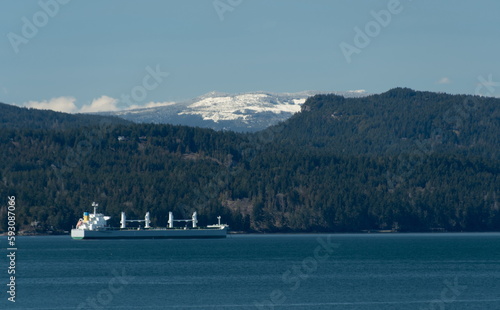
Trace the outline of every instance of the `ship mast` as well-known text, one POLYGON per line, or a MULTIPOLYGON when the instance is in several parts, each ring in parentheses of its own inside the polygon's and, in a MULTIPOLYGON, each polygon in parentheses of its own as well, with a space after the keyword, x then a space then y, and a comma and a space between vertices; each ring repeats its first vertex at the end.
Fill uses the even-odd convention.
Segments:
POLYGON ((94 216, 96 216, 96 211, 98 204, 95 202, 93 202, 92 205, 94 208, 94 216))

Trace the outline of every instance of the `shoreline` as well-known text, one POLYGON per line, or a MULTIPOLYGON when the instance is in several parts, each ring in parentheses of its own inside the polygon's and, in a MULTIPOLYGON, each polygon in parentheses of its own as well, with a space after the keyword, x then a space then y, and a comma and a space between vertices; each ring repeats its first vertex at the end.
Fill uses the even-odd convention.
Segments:
MULTIPOLYGON (((435 232, 437 231, 417 232, 399 232, 377 231, 369 231, 347 232, 240 232, 242 231, 233 232, 229 231, 227 234, 228 236, 233 235, 333 235, 378 235, 396 235, 419 234, 433 234, 437 235, 444 234, 477 234, 500 233, 500 231, 461 231, 457 232, 443 231, 435 232)), ((71 232, 67 231, 59 233, 21 233, 16 235, 16 237, 59 236, 69 236, 71 232)), ((0 237, 4 236, 8 236, 8 232, 0 233, 0 237)))

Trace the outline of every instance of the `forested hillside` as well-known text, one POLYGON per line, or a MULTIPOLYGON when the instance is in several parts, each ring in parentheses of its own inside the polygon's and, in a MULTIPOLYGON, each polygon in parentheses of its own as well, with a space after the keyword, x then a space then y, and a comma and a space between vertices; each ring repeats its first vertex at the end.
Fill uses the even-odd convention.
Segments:
MULTIPOLYGON (((499 146, 500 118, 499 99, 418 92, 408 89, 394 89, 385 93, 361 98, 345 98, 333 95, 320 95, 309 98, 303 106, 302 111, 283 123, 254 134, 242 134, 179 126, 144 124, 123 124, 97 119, 74 127, 58 128, 35 126, 3 126, 0 135, 0 196, 5 198, 0 216, 5 219, 7 196, 15 194, 18 208, 18 223, 24 230, 69 230, 85 210, 89 210, 92 201, 98 202, 102 212, 113 216, 111 224, 118 225, 120 211, 126 211, 129 217, 141 217, 150 210, 154 225, 166 226, 168 210, 185 217, 194 210, 198 211, 201 224, 211 224, 220 213, 233 230, 281 232, 326 231, 354 231, 388 229, 403 231, 473 231, 500 230, 500 171, 499 146)), ((15 113, 8 120, 15 123, 15 113)), ((0 230, 6 226, 2 220, 0 230)))
POLYGON ((112 116, 101 116, 81 114, 72 114, 56 112, 49 110, 40 110, 29 108, 21 108, 16 106, 0 103, 0 128, 19 129, 27 128, 34 129, 59 129, 76 128, 91 125, 97 125, 101 123, 126 124, 131 124, 131 122, 112 116))
POLYGON ((417 150, 427 153, 442 153, 472 155, 495 159, 500 159, 500 116, 499 99, 474 96, 457 95, 453 96, 448 94, 414 91, 410 89, 396 88, 382 94, 359 98, 347 98, 329 95, 319 95, 306 102, 302 108, 304 113, 296 114, 278 130, 283 131, 282 138, 288 143, 292 143, 300 146, 305 145, 316 148, 329 148, 340 154, 397 156, 402 153, 413 153, 417 150))

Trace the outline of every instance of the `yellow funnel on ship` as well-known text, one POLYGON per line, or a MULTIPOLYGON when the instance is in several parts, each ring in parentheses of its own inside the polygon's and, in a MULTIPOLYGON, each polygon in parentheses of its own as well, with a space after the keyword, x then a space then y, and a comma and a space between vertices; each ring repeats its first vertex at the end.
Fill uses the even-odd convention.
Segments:
POLYGON ((88 212, 84 212, 83 219, 84 222, 88 222, 89 220, 89 213, 88 212))

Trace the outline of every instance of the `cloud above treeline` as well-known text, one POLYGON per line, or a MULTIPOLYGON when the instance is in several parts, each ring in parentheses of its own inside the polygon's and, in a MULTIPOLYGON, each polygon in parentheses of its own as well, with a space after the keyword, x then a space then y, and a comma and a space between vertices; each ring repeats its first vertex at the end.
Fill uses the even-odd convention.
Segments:
POLYGON ((444 77, 442 78, 435 83, 440 84, 451 84, 451 82, 452 82, 450 78, 446 77, 444 77))
POLYGON ((100 112, 105 111, 118 111, 119 109, 117 106, 118 100, 114 98, 105 95, 93 100, 90 105, 83 105, 79 111, 79 112, 84 113, 100 112))
POLYGON ((59 97, 53 98, 49 100, 39 101, 29 101, 23 104, 22 106, 30 108, 49 110, 52 110, 60 112, 74 113, 78 111, 78 108, 75 104, 76 99, 73 97, 67 97, 61 96, 63 97, 59 97))
POLYGON ((104 112, 128 110, 163 106, 175 104, 175 102, 149 102, 142 105, 138 104, 124 107, 119 107, 119 100, 105 95, 101 96, 101 97, 94 99, 88 104, 84 104, 83 106, 79 107, 75 104, 76 98, 69 96, 64 96, 52 98, 48 100, 38 101, 28 101, 19 106, 30 108, 47 110, 51 110, 59 112, 72 113, 85 113, 104 112))

